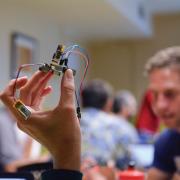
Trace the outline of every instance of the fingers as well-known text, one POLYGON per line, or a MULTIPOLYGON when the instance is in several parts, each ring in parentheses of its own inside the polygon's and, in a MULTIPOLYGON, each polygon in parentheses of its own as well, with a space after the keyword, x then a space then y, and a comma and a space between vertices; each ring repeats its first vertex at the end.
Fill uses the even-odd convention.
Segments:
POLYGON ((61 86, 61 96, 59 104, 59 108, 60 106, 63 107, 73 107, 73 109, 75 105, 74 98, 75 90, 74 79, 72 70, 68 69, 65 73, 62 79, 61 86))
POLYGON ((53 87, 49 86, 45 88, 44 88, 40 96, 42 97, 46 96, 52 92, 52 88, 53 87))
POLYGON ((36 87, 37 84, 41 79, 42 78, 48 73, 45 73, 41 71, 36 71, 38 72, 34 73, 30 80, 29 80, 27 85, 23 87, 30 90, 31 90, 36 87))
POLYGON ((27 77, 21 77, 20 79, 19 77, 15 83, 15 79, 10 81, 9 85, 0 93, 0 98, 2 101, 9 109, 16 117, 19 117, 19 115, 17 111, 14 107, 15 100, 13 96, 13 92, 15 84, 16 82, 16 88, 20 88, 26 84, 28 80, 27 77))
POLYGON ((16 80, 14 79, 10 81, 8 85, 4 90, 4 91, 0 93, 0 97, 1 95, 12 96, 13 94, 14 88, 18 89, 25 85, 26 84, 28 80, 26 76, 19 78, 16 80), (16 86, 15 88, 15 84, 16 82, 16 86))
POLYGON ((15 94, 13 94, 14 88, 20 89, 18 88, 20 88, 26 84, 28 80, 27 77, 20 77, 22 78, 18 78, 16 81, 15 79, 11 80, 7 87, 0 93, 0 98, 3 102, 5 104, 10 104, 8 103, 12 104, 14 103, 14 99, 13 95, 15 94), (15 84, 16 82, 16 86, 15 88, 15 84))
POLYGON ((28 82, 23 88, 21 88, 20 94, 20 98, 25 104, 30 106, 36 102, 42 93, 44 89, 52 75, 52 73, 46 73, 38 71, 38 72, 35 73, 28 82))
POLYGON ((49 85, 49 87, 46 87, 47 84, 52 76, 52 75, 51 71, 50 73, 47 73, 42 79, 38 84, 37 82, 36 88, 35 86, 33 93, 32 91, 32 95, 31 104, 35 104, 36 101, 40 101, 38 99, 42 97, 44 93, 44 96, 50 93, 52 89, 49 85))
POLYGON ((33 107, 33 109, 37 109, 36 110, 40 108, 41 107, 39 107, 44 97, 51 93, 52 92, 52 88, 53 87, 49 86, 45 88, 44 88, 38 98, 37 98, 32 102, 31 107, 33 107))

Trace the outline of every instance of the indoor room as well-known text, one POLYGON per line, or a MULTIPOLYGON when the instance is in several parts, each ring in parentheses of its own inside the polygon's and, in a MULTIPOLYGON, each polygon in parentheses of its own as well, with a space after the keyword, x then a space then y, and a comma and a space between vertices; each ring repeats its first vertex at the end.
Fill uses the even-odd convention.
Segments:
POLYGON ((14 178, 21 180, 45 179, 102 180, 146 180, 164 180, 168 179, 180 180, 180 153, 179 149, 180 143, 180 85, 178 73, 180 66, 180 38, 178 34, 180 30, 180 0, 75 0, 33 0, 29 1, 19 0, 0 0, 0 63, 0 180, 10 180, 14 178))

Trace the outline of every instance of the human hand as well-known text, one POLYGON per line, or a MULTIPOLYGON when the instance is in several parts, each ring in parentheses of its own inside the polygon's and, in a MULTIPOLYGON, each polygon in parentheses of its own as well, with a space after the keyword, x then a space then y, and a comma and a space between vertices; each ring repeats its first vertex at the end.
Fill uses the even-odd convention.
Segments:
POLYGON ((20 93, 19 98, 25 105, 30 107, 35 110, 40 110, 40 105, 42 101, 43 97, 44 97, 49 94, 52 90, 51 86, 47 86, 48 81, 49 81, 53 74, 51 72, 47 73, 42 72, 40 71, 36 71, 38 72, 34 73, 30 80, 24 86, 20 88, 20 93))
POLYGON ((26 78, 28 77, 22 77, 17 79, 17 83, 15 79, 11 80, 8 85, 4 90, 4 91, 0 93, 0 95, 4 95, 1 97, 3 98, 2 100, 7 107, 13 111, 16 109, 12 108, 15 102, 14 99, 14 87, 16 82, 16 89, 20 89, 19 98, 25 105, 35 110, 39 110, 40 108, 40 104, 42 100, 43 97, 50 93, 52 89, 51 88, 50 86, 46 87, 47 84, 52 75, 52 73, 46 73, 38 71, 31 77, 30 81, 26 78))
POLYGON ((31 115, 27 121, 23 119, 23 118, 14 107, 13 88, 15 81, 11 81, 10 83, 0 95, 0 98, 3 102, 9 109, 13 113, 16 118, 17 122, 19 128, 31 136, 45 146, 51 153, 54 159, 54 164, 55 168, 61 169, 80 170, 80 151, 81 137, 79 121, 77 117, 75 108, 74 95, 75 89, 73 76, 72 71, 68 69, 65 73, 62 79, 61 84, 61 96, 58 105, 54 109, 47 111, 41 111, 39 108, 39 104, 41 100, 44 95, 50 92, 50 88, 45 88, 46 83, 42 83, 42 79, 45 79, 44 82, 48 82, 49 76, 44 74, 40 78, 41 80, 35 81, 38 79, 39 73, 37 73, 28 81, 26 77, 17 79, 16 87, 20 90, 20 98, 24 104, 29 106, 32 108, 31 115), (35 86, 35 87, 32 92, 31 88, 35 86))

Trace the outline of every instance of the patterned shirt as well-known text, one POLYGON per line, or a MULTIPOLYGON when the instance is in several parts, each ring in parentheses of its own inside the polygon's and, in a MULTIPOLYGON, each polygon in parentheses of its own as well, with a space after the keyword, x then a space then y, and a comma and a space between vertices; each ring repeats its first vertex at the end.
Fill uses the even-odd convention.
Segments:
POLYGON ((81 124, 82 138, 82 158, 84 158, 88 157, 93 158, 99 162, 100 163, 105 163, 109 161, 110 160, 114 160, 116 161, 118 159, 129 158, 129 152, 127 149, 127 144, 132 143, 129 136, 127 131, 122 129, 126 127, 125 126, 121 126, 120 119, 115 116, 109 114, 100 110, 93 108, 86 108, 82 114, 81 124))

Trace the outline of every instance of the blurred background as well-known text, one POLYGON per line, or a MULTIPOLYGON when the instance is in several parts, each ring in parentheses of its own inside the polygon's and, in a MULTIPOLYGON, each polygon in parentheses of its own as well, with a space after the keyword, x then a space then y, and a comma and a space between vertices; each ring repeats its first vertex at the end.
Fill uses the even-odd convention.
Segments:
POLYGON ((69 44, 75 43, 79 44, 87 50, 91 58, 91 62, 87 79, 100 78, 107 80, 113 85, 115 89, 128 89, 133 92, 137 99, 140 100, 146 86, 146 79, 143 75, 143 70, 146 60, 155 52, 160 49, 170 46, 180 44, 179 29, 180 31, 180 4, 179 0, 99 0, 47 0, 33 0, 29 1, 19 0, 8 0, 4 1, 0 0, 0 20, 1 24, 0 33, 0 60, 1 64, 0 69, 0 89, 1 91, 9 80, 12 69, 11 67, 12 61, 11 39, 13 33, 22 33, 37 40, 36 55, 37 62, 46 62, 50 61, 52 55, 58 43, 69 44))
MULTIPOLYGON (((180 45, 180 0, 31 0, 27 1, 23 0, 0 0, 0 20, 1 24, 0 29, 0 91, 2 91, 11 78, 15 77, 16 70, 20 64, 29 63, 50 63, 53 54, 56 49, 58 44, 70 45, 77 44, 86 49, 90 57, 90 64, 85 82, 97 78, 105 80, 111 84, 115 91, 126 89, 133 94, 138 105, 136 111, 133 115, 135 120, 130 122, 135 126, 135 121, 138 111, 140 119, 145 119, 146 122, 149 117, 150 126, 155 117, 150 110, 150 101, 147 94, 143 100, 147 85, 147 79, 144 75, 144 66, 149 57, 159 50, 171 46, 180 45)), ((130 147, 136 151, 132 152, 143 160, 144 165, 149 165, 153 157, 153 149, 147 145, 142 147, 130 147), (141 155, 146 151, 145 158, 141 155)), ((52 94, 46 102, 44 108, 51 108, 58 99, 59 85, 57 76, 53 81, 54 89, 52 94)), ((77 70, 76 80, 76 84, 79 84, 84 68, 82 64, 76 56, 72 60, 72 67, 77 70)), ((156 118, 156 123, 153 128, 153 135, 165 127, 160 126, 156 118)), ((150 144, 154 142, 149 137, 149 141, 144 143, 150 144)), ((0 110, 3 109, 0 101, 0 110)), ((0 114, 2 121, 4 116, 0 114)), ((42 154, 41 148, 38 152, 42 154)), ((25 75, 30 73, 25 71, 25 75)), ((131 106, 133 101, 130 101, 131 106)), ((4 119, 8 118, 5 115, 4 119)))

